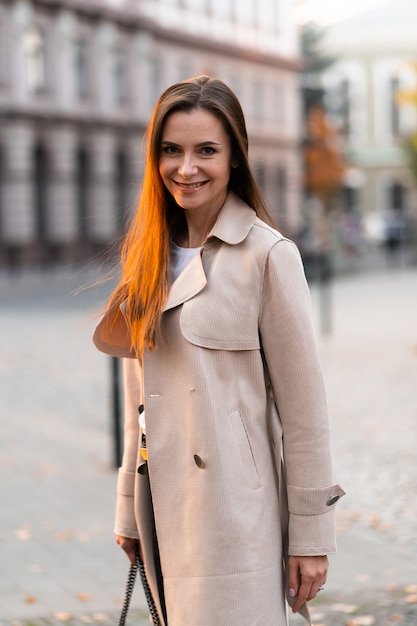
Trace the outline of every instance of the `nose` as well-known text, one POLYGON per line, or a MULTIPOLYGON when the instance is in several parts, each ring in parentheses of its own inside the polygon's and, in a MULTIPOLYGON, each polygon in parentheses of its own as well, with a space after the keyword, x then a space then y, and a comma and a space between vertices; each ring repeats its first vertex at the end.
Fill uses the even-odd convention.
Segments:
POLYGON ((184 154, 180 164, 179 163, 178 172, 182 178, 189 178, 196 172, 197 168, 194 161, 192 154, 184 154))

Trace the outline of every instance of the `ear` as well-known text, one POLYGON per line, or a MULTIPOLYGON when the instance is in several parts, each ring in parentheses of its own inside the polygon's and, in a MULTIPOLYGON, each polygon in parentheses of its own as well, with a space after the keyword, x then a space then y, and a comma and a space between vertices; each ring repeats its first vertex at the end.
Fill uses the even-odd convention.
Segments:
POLYGON ((231 163, 231 167, 234 169, 236 169, 240 164, 239 160, 237 159, 233 159, 231 163))

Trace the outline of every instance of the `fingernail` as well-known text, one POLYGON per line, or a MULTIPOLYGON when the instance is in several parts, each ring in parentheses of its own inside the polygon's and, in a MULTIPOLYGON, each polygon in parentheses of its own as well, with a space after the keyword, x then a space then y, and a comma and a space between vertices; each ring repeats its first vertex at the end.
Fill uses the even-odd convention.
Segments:
POLYGON ((296 595, 296 593, 294 589, 292 588, 290 588, 289 591, 289 596, 291 597, 295 597, 296 595))

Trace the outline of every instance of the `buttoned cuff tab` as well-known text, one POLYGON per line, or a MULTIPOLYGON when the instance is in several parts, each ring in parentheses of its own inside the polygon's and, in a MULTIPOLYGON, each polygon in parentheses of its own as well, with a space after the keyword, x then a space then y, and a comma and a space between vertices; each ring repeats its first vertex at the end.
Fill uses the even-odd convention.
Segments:
POLYGON ((130 496, 134 495, 136 473, 126 472, 123 468, 119 468, 118 474, 117 487, 117 493, 121 495, 130 496))
POLYGON ((318 489, 308 489, 295 487, 287 485, 288 503, 288 509, 291 514, 298 515, 319 515, 327 512, 334 508, 336 504, 345 493, 343 489, 338 485, 334 485, 329 487, 318 489))

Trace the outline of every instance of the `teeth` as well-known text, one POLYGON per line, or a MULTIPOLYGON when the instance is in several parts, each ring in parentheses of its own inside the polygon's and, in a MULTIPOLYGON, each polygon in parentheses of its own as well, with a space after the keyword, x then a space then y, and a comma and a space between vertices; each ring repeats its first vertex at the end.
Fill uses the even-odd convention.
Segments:
POLYGON ((204 184, 203 183, 187 184, 177 182, 177 185, 181 188, 188 189, 192 189, 200 187, 204 184))

